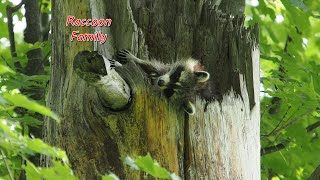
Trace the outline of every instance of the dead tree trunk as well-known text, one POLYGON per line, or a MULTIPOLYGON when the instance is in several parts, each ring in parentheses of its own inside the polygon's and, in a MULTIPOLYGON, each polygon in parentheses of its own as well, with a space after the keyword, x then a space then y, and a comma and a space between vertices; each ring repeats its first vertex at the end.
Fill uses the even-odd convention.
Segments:
MULTIPOLYGON (((148 152, 165 167, 185 179, 260 179, 259 110, 259 53, 256 29, 246 29, 243 25, 244 18, 242 17, 244 1, 235 6, 232 0, 219 5, 224 11, 220 12, 216 6, 221 2, 201 1, 166 1, 114 0, 90 0, 53 1, 52 37, 53 41, 52 51, 51 76, 48 104, 50 108, 61 116, 63 121, 60 125, 47 120, 44 127, 44 137, 47 142, 65 149, 72 164, 75 174, 84 179, 97 179, 99 174, 104 174, 111 171, 120 176, 121 179, 143 179, 143 174, 129 169, 121 160, 128 155, 143 155, 148 152), (167 62, 190 56, 201 61, 207 68, 211 75, 209 87, 204 99, 198 97, 196 101, 196 116, 187 116, 180 107, 175 107, 171 101, 161 97, 154 93, 141 71, 132 64, 116 70, 125 81, 119 83, 130 88, 130 103, 115 111, 106 106, 105 101, 111 101, 100 94, 106 94, 103 89, 94 85, 89 81, 81 79, 73 68, 75 56, 81 51, 95 49, 108 58, 112 58, 115 51, 124 48, 129 49, 142 60, 151 57, 167 62), (68 14, 80 19, 91 19, 112 18, 112 28, 66 27, 65 24, 68 14), (109 34, 106 44, 99 45, 88 42, 70 42, 69 35, 76 30, 85 33, 100 31, 109 34)), ((50 161, 46 159, 47 166, 50 161)))

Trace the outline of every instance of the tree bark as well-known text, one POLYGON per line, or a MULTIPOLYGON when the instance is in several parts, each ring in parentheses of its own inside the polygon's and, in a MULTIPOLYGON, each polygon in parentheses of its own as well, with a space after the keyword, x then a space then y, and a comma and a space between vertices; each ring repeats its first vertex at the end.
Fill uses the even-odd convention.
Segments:
MULTIPOLYGON (((53 35, 50 90, 49 88, 48 106, 62 117, 63 121, 60 125, 50 120, 45 122, 44 137, 47 142, 65 149, 72 164, 75 174, 84 179, 98 179, 99 175, 112 171, 122 179, 144 179, 143 174, 129 169, 122 161, 126 156, 143 155, 149 152, 161 165, 185 179, 260 179, 259 110, 259 50, 257 46, 257 29, 246 29, 243 25, 244 18, 238 15, 244 7, 239 7, 235 17, 217 10, 210 1, 176 1, 102 0, 73 1, 53 1, 52 31, 53 35), (208 90, 202 93, 202 98, 196 97, 196 116, 187 116, 180 107, 176 107, 175 103, 162 97, 155 93, 139 68, 132 64, 117 69, 122 78, 127 82, 131 89, 131 101, 126 109, 115 111, 105 106, 99 97, 99 93, 95 87, 78 76, 73 69, 74 57, 82 50, 97 50, 107 58, 111 58, 115 51, 124 48, 129 49, 141 59, 155 58, 164 62, 169 62, 190 56, 201 61, 210 73, 211 77, 208 90), (112 28, 65 27, 65 22, 69 14, 81 19, 112 18, 112 28), (109 35, 106 44, 101 45, 88 42, 69 42, 69 36, 73 30, 78 30, 82 33, 100 31, 109 35)), ((43 162, 49 166, 49 157, 43 162)))
POLYGON ((309 180, 319 180, 320 178, 320 165, 319 165, 310 176, 308 179, 309 180))

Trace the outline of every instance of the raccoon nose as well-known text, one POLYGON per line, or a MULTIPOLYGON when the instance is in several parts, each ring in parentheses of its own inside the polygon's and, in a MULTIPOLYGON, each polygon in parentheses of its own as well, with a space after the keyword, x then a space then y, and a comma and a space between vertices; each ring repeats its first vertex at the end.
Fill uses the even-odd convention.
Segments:
POLYGON ((158 85, 160 86, 164 86, 165 85, 165 81, 161 79, 158 80, 158 85))

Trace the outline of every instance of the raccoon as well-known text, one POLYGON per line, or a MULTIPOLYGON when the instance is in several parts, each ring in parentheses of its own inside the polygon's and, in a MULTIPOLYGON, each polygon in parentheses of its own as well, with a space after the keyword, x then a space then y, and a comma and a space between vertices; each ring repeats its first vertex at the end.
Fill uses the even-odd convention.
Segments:
POLYGON ((181 60, 171 64, 165 64, 155 60, 151 61, 143 60, 136 57, 131 53, 127 50, 124 49, 117 52, 116 57, 119 62, 123 64, 127 63, 128 61, 132 61, 137 64, 138 64, 151 80, 151 84, 156 86, 160 88, 161 92, 169 99, 175 99, 175 101, 181 102, 184 109, 188 114, 193 115, 195 112, 195 107, 192 102, 195 95, 198 94, 201 89, 205 87, 204 85, 211 75, 208 72, 203 70, 203 66, 195 59, 189 58, 185 60, 181 60))

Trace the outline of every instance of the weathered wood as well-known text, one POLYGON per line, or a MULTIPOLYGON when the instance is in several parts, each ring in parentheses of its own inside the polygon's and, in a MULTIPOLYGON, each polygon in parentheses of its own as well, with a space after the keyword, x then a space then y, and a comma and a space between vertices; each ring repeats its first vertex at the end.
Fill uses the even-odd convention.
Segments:
POLYGON ((60 115, 64 121, 60 125, 50 121, 46 121, 44 132, 46 141, 65 149, 71 161, 75 174, 84 179, 98 179, 98 173, 103 174, 111 171, 119 175, 121 179, 143 179, 143 174, 131 170, 121 162, 127 155, 143 155, 148 152, 165 167, 186 179, 234 179, 260 179, 259 114, 259 52, 256 46, 256 35, 243 27, 243 18, 226 15, 212 8, 208 1, 175 1, 103 0, 75 1, 53 1, 53 49, 50 86, 48 102, 49 107, 60 115), (110 59, 116 50, 125 48, 130 49, 137 56, 144 59, 151 57, 166 62, 174 61, 182 57, 191 56, 201 61, 207 68, 211 75, 209 91, 203 93, 207 100, 197 99, 197 112, 195 117, 187 117, 181 108, 161 97, 148 85, 148 81, 134 64, 125 65, 117 70, 130 86, 132 93, 132 101, 126 110, 114 111, 105 107, 92 85, 78 77, 73 68, 73 59, 78 52, 84 50, 93 50, 93 48, 110 59), (77 27, 64 27, 67 15, 73 15, 79 18, 112 18, 112 27, 91 29, 82 27, 78 30, 85 32, 100 30, 109 35, 105 45, 101 45, 82 42, 70 42, 68 36, 77 27))
POLYGON ((212 75, 212 80, 210 86, 210 93, 216 97, 214 101, 205 101, 198 99, 197 107, 204 107, 203 111, 188 121, 188 131, 186 156, 189 160, 185 170, 188 171, 187 176, 190 179, 260 179, 260 159, 259 130, 260 126, 259 117, 260 112, 259 97, 259 50, 257 46, 256 34, 257 30, 246 30, 243 26, 243 18, 239 17, 232 18, 218 11, 217 12, 208 7, 203 12, 196 35, 195 50, 198 54, 207 54, 204 58, 204 62, 212 75))
POLYGON ((320 166, 318 166, 313 172, 308 179, 309 180, 319 180, 320 178, 320 166))
MULTIPOLYGON (((259 129, 260 125, 258 120, 260 115, 259 104, 256 104, 251 110, 249 103, 248 92, 244 80, 244 76, 239 74, 241 94, 237 96, 232 89, 229 93, 225 94, 220 102, 214 101, 209 103, 201 99, 197 99, 197 107, 206 107, 194 117, 189 120, 188 130, 187 157, 189 162, 186 166, 187 174, 188 179, 260 179, 260 141, 259 137, 260 133, 259 129)), ((258 65, 259 53, 255 50, 252 62, 258 65)), ((253 74, 259 77, 259 70, 253 74)), ((259 85, 254 88, 259 92, 259 85)), ((259 96, 255 96, 258 103, 259 96)), ((258 77, 254 79, 259 82, 258 77)))

